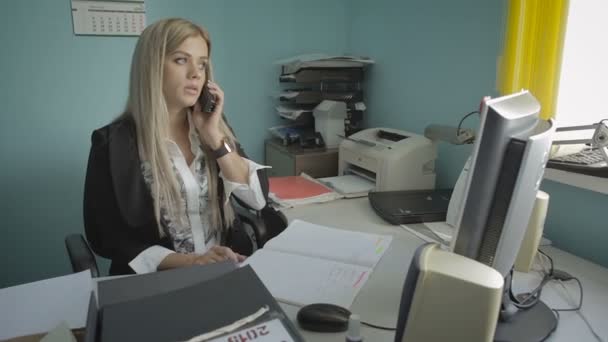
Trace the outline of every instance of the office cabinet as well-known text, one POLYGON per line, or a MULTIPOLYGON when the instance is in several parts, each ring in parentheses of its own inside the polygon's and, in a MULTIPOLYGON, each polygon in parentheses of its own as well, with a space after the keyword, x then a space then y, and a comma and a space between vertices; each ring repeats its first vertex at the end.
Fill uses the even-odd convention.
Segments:
POLYGON ((330 149, 320 148, 305 149, 296 144, 286 146, 282 145, 281 140, 267 140, 265 144, 265 164, 273 167, 267 170, 269 176, 289 176, 298 175, 303 172, 314 178, 337 176, 338 170, 338 149, 334 148, 330 149))

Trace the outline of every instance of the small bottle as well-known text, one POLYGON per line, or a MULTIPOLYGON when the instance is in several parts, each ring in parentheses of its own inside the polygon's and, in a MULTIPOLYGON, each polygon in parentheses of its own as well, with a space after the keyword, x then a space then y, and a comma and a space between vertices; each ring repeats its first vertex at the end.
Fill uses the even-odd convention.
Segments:
POLYGON ((349 318, 348 326, 348 330, 346 336, 346 342, 362 342, 363 338, 360 333, 360 319, 359 315, 355 314, 351 314, 349 318))

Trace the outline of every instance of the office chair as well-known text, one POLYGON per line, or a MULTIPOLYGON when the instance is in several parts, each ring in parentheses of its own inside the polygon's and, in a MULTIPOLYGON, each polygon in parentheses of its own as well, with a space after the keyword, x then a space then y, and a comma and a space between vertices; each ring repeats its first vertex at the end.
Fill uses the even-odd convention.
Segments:
POLYGON ((69 234, 65 239, 65 244, 72 267, 73 272, 76 273, 88 269, 90 269, 92 277, 99 277, 99 272, 95 258, 95 257, 90 247, 82 234, 69 234))
MULTIPOLYGON (((258 211, 247 209, 239 205, 235 205, 235 213, 244 225, 250 227, 254 234, 251 244, 252 248, 244 254, 251 255, 255 250, 263 247, 266 242, 280 233, 286 228, 288 223, 287 219, 283 213, 267 205, 267 206, 258 211)), ((74 273, 90 269, 92 277, 99 277, 100 275, 95 256, 92 250, 83 235, 79 233, 74 233, 66 236, 65 240, 65 244, 72 267, 74 273)))

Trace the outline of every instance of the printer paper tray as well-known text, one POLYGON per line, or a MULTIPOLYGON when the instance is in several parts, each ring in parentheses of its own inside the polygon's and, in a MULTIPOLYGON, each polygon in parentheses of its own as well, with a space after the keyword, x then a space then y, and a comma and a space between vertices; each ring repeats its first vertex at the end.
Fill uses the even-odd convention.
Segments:
POLYGON ((370 181, 366 178, 363 178, 352 174, 350 175, 338 176, 334 177, 320 178, 318 180, 338 193, 346 198, 361 197, 367 196, 368 192, 375 189, 375 183, 370 181))

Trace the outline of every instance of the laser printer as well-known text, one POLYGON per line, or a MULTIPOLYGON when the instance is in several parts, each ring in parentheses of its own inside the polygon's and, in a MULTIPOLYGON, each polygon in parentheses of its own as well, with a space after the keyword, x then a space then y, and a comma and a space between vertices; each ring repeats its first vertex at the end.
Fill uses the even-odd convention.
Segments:
POLYGON ((422 135, 400 130, 388 128, 371 128, 357 132, 342 140, 339 146, 339 175, 356 175, 374 183, 376 187, 372 190, 379 191, 435 189, 435 161, 437 157, 437 144, 422 135))

